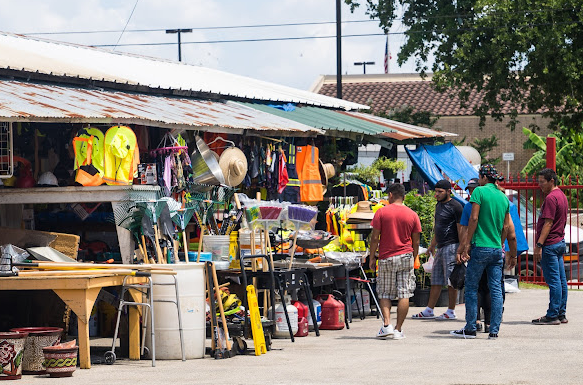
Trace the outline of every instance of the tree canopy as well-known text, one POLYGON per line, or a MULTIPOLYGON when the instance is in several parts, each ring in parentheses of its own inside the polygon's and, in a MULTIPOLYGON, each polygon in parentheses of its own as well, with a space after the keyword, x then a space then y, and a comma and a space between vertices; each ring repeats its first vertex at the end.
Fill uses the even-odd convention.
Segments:
POLYGON ((452 91, 460 97, 462 104, 468 101, 468 97, 472 91, 482 92, 482 104, 477 106, 474 111, 481 119, 481 126, 488 115, 500 120, 505 116, 510 116, 510 125, 513 130, 519 113, 540 113, 551 119, 550 128, 579 131, 583 120, 583 2, 578 0, 345 0, 351 7, 366 6, 369 17, 379 20, 381 27, 386 33, 397 19, 405 26, 405 42, 398 54, 398 64, 402 65, 408 58, 415 58, 416 70, 424 76, 429 71, 433 72, 433 84, 438 91, 452 91), (503 109, 504 103, 509 101, 513 105, 509 112, 503 109), (428 64, 430 59, 435 60, 430 68, 428 64))

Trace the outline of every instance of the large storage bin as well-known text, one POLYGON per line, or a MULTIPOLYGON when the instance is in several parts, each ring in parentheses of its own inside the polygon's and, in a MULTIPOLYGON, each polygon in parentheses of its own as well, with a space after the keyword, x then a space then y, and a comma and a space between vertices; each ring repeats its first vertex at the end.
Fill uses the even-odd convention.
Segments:
MULTIPOLYGON (((203 358, 205 353, 205 318, 206 314, 204 276, 204 263, 194 263, 184 264, 176 264, 166 265, 177 272, 185 350, 186 359, 203 358)), ((176 306, 172 303, 162 302, 154 302, 155 319, 156 359, 182 359, 176 306)), ((153 299, 175 300, 175 291, 173 285, 154 285, 153 292, 153 299)), ((152 274, 154 283, 173 283, 173 276, 152 274)), ((146 333, 146 344, 151 351, 152 344, 149 331, 146 333)))

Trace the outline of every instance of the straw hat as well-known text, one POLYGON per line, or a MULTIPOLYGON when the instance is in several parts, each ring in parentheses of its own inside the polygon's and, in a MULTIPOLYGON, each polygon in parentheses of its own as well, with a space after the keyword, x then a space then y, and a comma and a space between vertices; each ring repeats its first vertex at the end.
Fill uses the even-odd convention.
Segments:
POLYGON ((224 150, 219 159, 219 165, 223 173, 226 185, 233 187, 237 186, 242 183, 248 170, 248 164, 244 153, 238 148, 232 147, 224 150))
POLYGON ((323 192, 323 194, 325 194, 327 190, 328 180, 334 176, 335 174, 335 170, 333 164, 329 163, 324 164, 320 159, 319 162, 319 169, 321 180, 323 192))
POLYGON ((374 213, 371 207, 371 201, 361 201, 357 203, 357 207, 356 211, 348 216, 349 221, 370 221, 374 218, 374 213))

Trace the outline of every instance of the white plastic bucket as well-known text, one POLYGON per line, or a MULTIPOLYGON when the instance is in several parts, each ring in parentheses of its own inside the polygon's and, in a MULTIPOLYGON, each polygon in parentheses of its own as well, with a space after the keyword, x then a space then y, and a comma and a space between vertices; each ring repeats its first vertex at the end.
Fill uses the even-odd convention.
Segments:
POLYGON ((212 261, 217 262, 229 262, 230 235, 205 235, 203 238, 203 251, 212 253, 212 261))
MULTIPOLYGON (((205 327, 206 310, 205 305, 204 263, 191 263, 189 264, 172 264, 166 265, 177 272, 179 294, 183 331, 185 354, 187 359, 203 358, 205 353, 206 332, 205 327)), ((156 350, 156 359, 178 360, 182 358, 177 311, 175 304, 166 302, 155 302, 154 307, 156 350)), ((153 300, 175 300, 175 285, 154 285, 153 290, 153 300)), ((153 283, 174 283, 173 277, 168 275, 160 275, 152 274, 153 283)), ((146 335, 146 346, 153 352, 149 329, 146 335)))
POLYGON ((255 232, 255 253, 251 253, 251 232, 248 230, 239 230, 239 245, 240 251, 243 255, 252 254, 261 254, 261 236, 259 232, 255 232))

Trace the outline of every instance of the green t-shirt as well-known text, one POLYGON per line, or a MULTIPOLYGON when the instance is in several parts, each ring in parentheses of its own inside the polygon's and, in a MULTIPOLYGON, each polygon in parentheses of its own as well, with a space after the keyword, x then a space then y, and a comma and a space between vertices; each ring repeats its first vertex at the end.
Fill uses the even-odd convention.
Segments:
POLYGON ((470 202, 480 205, 480 208, 477 227, 471 242, 477 247, 501 248, 501 237, 505 215, 509 212, 509 201, 505 194, 500 191, 493 182, 486 185, 476 188, 471 196, 470 202))

